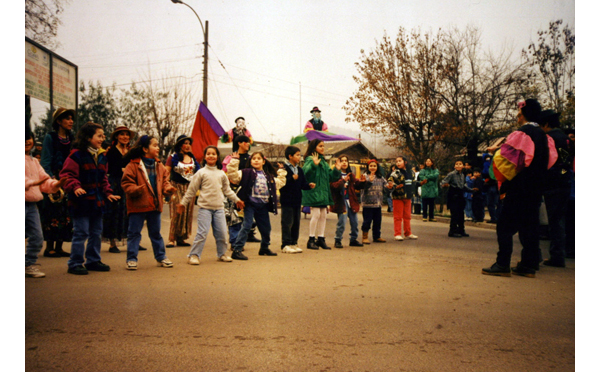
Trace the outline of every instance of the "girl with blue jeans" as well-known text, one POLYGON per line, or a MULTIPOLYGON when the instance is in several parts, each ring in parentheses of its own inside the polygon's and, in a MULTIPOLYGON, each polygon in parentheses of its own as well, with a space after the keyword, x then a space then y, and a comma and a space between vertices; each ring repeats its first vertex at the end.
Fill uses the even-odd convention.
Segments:
POLYGON ((231 259, 245 260, 249 259, 242 252, 254 220, 259 230, 261 237, 261 245, 259 255, 275 256, 278 254, 269 250, 271 228, 269 216, 269 212, 277 214, 277 195, 276 191, 285 185, 287 172, 283 169, 279 169, 276 173, 271 163, 267 161, 263 154, 259 152, 254 153, 250 158, 251 167, 238 171, 239 155, 235 151, 232 155, 232 159, 227 168, 227 175, 232 183, 240 185, 239 197, 244 202, 244 220, 242 229, 232 247, 233 253, 231 259))
POLYGON ((126 196, 126 203, 128 215, 127 250, 127 257, 126 262, 128 270, 137 270, 138 256, 141 238, 141 231, 146 221, 148 233, 151 242, 155 258, 159 267, 172 267, 173 263, 166 257, 164 241, 160 232, 163 195, 171 195, 177 190, 168 181, 168 171, 158 159, 159 149, 158 140, 151 136, 143 135, 125 157, 129 162, 125 168, 121 182, 121 186, 126 196))
POLYGON ((111 267, 101 262, 100 250, 101 246, 102 218, 105 200, 112 202, 120 199, 120 196, 113 195, 107 177, 107 159, 101 146, 105 139, 103 128, 100 124, 89 122, 82 126, 77 135, 73 146, 73 150, 64 163, 60 178, 66 178, 64 190, 68 195, 70 213, 73 219, 73 235, 70 258, 68 262, 68 273, 79 275, 87 275, 89 271, 109 271, 111 267))
POLYGON ((224 196, 234 202, 238 208, 243 208, 244 204, 231 189, 228 178, 222 170, 223 166, 220 160, 220 152, 216 146, 207 146, 204 150, 202 168, 195 173, 181 202, 176 208, 183 211, 199 192, 197 203, 198 207, 198 228, 188 256, 188 264, 198 265, 211 225, 216 242, 218 260, 224 262, 232 262, 231 258, 225 254, 227 247, 227 233, 228 229, 224 209, 224 196))

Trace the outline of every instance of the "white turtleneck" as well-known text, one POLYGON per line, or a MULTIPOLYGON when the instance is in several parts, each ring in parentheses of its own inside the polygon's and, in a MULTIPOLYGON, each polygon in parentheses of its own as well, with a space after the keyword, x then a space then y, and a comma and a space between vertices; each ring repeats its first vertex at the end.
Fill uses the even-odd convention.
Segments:
POLYGON ((180 204, 186 205, 191 201, 199 190, 199 194, 197 204, 200 208, 212 210, 224 209, 224 195, 235 203, 240 200, 235 193, 231 190, 229 180, 224 172, 215 166, 210 166, 206 165, 197 172, 194 175, 188 186, 187 191, 180 204))

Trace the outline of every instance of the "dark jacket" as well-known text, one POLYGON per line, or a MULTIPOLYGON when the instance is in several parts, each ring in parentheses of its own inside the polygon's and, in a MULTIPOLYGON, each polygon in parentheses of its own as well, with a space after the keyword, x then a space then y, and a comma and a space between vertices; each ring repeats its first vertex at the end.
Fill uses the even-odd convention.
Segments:
POLYGON ((287 172, 286 177, 286 185, 279 190, 280 194, 280 203, 282 207, 300 207, 302 200, 302 190, 310 190, 310 186, 305 177, 303 169, 298 165, 298 179, 294 180, 293 177, 293 172, 291 168, 286 164, 284 164, 284 168, 287 172))
POLYGON ((548 191, 562 189, 569 189, 571 186, 571 174, 573 161, 570 152, 569 140, 567 135, 563 131, 558 128, 555 128, 546 134, 554 140, 555 147, 557 152, 558 158, 554 165, 549 169, 546 183, 545 184, 545 191, 548 191))
MULTIPOLYGON (((353 212, 358 213, 360 209, 360 205, 356 191, 357 190, 361 190, 370 186, 371 182, 357 180, 353 172, 349 172, 350 178, 346 186, 346 190, 350 206, 353 212)), ((334 203, 334 205, 330 207, 330 212, 340 214, 346 213, 346 208, 345 197, 343 193, 345 181, 342 177, 338 180, 330 183, 331 192, 334 203)))
POLYGON ((106 158, 104 154, 104 150, 100 149, 96 163, 92 155, 89 151, 82 151, 75 148, 65 161, 62 171, 60 173, 60 178, 68 178, 63 187, 68 196, 68 204, 71 215, 76 217, 91 216, 102 214, 105 206, 105 199, 113 193, 108 181, 107 174, 108 167, 106 158), (81 188, 87 193, 77 197, 74 191, 81 188))
MULTIPOLYGON (((257 176, 256 171, 253 167, 238 170, 239 163, 239 159, 232 158, 227 170, 227 175, 230 181, 239 185, 238 197, 247 204, 250 202, 250 198, 257 176)), ((275 178, 266 172, 264 172, 266 177, 269 191, 269 199, 267 203, 268 211, 277 214, 277 189, 285 186, 286 179, 285 170, 279 169, 277 172, 277 178, 275 178)))

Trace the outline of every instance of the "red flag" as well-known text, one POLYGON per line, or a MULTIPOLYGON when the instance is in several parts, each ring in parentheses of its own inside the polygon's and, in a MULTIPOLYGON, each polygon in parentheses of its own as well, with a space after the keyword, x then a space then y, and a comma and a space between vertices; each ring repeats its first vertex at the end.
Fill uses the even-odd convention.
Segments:
POLYGON ((198 161, 202 160, 205 147, 209 145, 217 146, 218 140, 225 132, 217 120, 203 102, 200 102, 200 104, 195 121, 191 136, 193 140, 192 147, 192 152, 198 161))

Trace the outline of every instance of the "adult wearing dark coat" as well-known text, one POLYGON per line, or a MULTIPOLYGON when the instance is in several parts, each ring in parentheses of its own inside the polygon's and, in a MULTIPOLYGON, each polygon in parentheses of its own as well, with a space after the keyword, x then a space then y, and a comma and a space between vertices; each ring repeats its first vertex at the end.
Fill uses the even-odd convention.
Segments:
POLYGON ((544 190, 544 197, 548 218, 548 231, 550 239, 550 245, 549 250, 550 258, 543 261, 544 266, 565 267, 565 219, 571 187, 572 160, 569 149, 569 140, 567 136, 559 127, 560 124, 559 119, 560 114, 556 113, 552 110, 544 110, 541 115, 540 126, 544 132, 554 140, 554 145, 557 152, 558 158, 555 164, 550 168, 544 190))
POLYGON ((528 277, 535 277, 535 273, 539 266, 540 255, 539 242, 539 213, 544 185, 547 179, 548 169, 552 164, 548 144, 548 138, 538 124, 541 111, 539 103, 532 98, 519 103, 519 110, 517 116, 517 123, 523 126, 509 135, 499 151, 495 153, 493 161, 493 172, 500 184, 500 194, 503 201, 503 208, 498 220, 497 229, 497 237, 499 248, 496 261, 491 267, 482 269, 482 275, 511 276, 511 272, 517 275, 528 277), (518 232, 522 246, 521 259, 516 266, 511 269, 510 264, 513 249, 513 235, 518 232))

